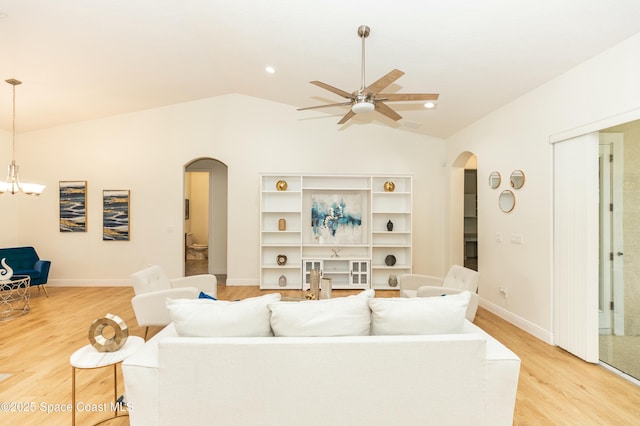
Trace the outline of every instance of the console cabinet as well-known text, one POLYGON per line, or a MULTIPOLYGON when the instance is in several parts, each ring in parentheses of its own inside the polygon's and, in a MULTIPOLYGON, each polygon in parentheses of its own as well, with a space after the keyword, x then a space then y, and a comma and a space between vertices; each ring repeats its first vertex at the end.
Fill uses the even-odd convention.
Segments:
POLYGON ((383 176, 361 175, 262 174, 260 185, 260 286, 264 289, 309 289, 309 270, 319 268, 323 277, 332 279, 332 287, 336 289, 397 289, 397 278, 412 271, 412 177, 408 175, 383 176))

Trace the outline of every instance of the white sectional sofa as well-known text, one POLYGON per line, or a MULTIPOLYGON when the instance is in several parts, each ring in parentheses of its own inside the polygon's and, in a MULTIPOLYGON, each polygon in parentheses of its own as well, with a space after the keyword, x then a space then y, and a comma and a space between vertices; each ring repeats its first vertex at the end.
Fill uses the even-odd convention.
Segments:
POLYGON ((492 337, 464 318, 468 301, 457 296, 423 299, 371 299, 369 291, 360 296, 309 302, 278 302, 270 296, 245 302, 172 301, 174 322, 148 341, 141 350, 122 362, 131 425, 427 425, 512 425, 520 362, 516 355, 492 337), (255 334, 256 337, 227 337, 229 327, 235 335, 255 334), (271 326, 267 333, 262 323, 266 318, 271 326))

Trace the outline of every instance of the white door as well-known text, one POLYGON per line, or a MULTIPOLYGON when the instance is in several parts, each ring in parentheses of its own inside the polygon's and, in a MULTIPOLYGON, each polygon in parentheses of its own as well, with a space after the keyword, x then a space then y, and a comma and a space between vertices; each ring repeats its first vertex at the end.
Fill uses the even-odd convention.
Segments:
POLYGON ((350 283, 352 286, 366 288, 370 288, 369 281, 369 261, 351 261, 350 270, 350 277, 351 275, 350 283))

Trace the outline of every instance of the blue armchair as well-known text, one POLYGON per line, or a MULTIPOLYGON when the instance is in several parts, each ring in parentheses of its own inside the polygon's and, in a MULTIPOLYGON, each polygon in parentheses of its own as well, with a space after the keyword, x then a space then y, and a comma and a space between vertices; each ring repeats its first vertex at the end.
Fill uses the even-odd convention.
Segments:
POLYGON ((51 262, 48 260, 41 260, 33 247, 15 247, 11 248, 0 248, 0 259, 6 258, 6 262, 13 270, 13 275, 26 275, 30 276, 30 286, 36 285, 44 290, 48 298, 48 294, 45 285, 47 283, 51 262))

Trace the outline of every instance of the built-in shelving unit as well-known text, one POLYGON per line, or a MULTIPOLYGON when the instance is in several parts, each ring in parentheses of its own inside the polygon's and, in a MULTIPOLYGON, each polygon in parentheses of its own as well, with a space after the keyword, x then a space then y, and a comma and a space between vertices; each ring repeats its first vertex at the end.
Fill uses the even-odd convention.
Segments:
POLYGON ((400 176, 263 174, 261 178, 260 286, 264 289, 309 289, 310 269, 320 269, 323 277, 332 279, 332 287, 338 289, 396 289, 397 281, 390 279, 412 271, 412 176, 400 176))

